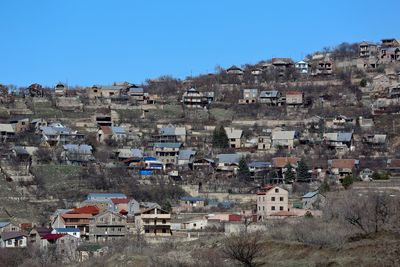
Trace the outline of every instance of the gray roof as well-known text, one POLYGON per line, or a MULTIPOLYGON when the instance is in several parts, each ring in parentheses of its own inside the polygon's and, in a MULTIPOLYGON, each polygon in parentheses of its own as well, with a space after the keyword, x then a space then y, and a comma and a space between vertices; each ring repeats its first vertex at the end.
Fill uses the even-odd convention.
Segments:
POLYGON ((305 194, 302 198, 311 198, 318 194, 320 192, 317 191, 313 191, 315 192, 309 192, 305 194))
POLYGON ((1 237, 4 241, 7 240, 23 236, 25 236, 27 235, 19 231, 12 231, 10 232, 5 232, 1 233, 1 237))
POLYGON ((178 158, 178 160, 188 160, 197 153, 196 152, 196 151, 189 149, 185 150, 180 150, 178 158))
POLYGON ((337 141, 342 142, 350 142, 352 138, 352 133, 338 133, 337 137, 337 141))
POLYGON ((93 149, 91 145, 81 144, 82 145, 72 144, 65 144, 67 145, 63 145, 63 148, 69 152, 72 153, 90 154, 91 154, 93 149))
POLYGON ((275 91, 276 90, 272 91, 261 91, 260 94, 260 96, 258 97, 263 98, 274 98, 278 97, 279 91, 275 91))
POLYGON ((10 222, 0 222, 0 228, 2 228, 10 224, 10 222))
POLYGON ((144 89, 142 88, 130 88, 129 91, 129 93, 143 93, 144 91, 144 89))
POLYGON ((154 147, 163 148, 179 148, 181 147, 181 143, 156 143, 155 142, 154 147))
POLYGON ((276 131, 272 132, 272 139, 275 140, 293 140, 295 138, 296 132, 297 131, 276 131))
POLYGON ((124 128, 120 127, 112 126, 111 129, 114 134, 126 134, 126 132, 124 128))
POLYGON ((240 158, 241 160, 241 155, 239 154, 218 154, 216 157, 218 161, 219 162, 224 163, 235 164, 239 164, 240 158))
POLYGON ((268 162, 260 161, 253 161, 248 164, 248 167, 257 168, 267 168, 272 166, 272 163, 268 162))
POLYGON ((11 133, 15 132, 15 131, 11 124, 0 124, 0 131, 5 132, 13 132, 11 133))
POLYGON ((17 155, 29 155, 28 151, 23 147, 21 146, 15 146, 13 149, 17 155))

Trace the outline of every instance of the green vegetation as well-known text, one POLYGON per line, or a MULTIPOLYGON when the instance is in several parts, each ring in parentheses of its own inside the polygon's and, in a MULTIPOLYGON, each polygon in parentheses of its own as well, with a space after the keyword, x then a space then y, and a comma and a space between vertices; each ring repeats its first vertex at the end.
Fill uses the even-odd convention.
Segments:
POLYGON ((212 144, 213 142, 213 147, 218 148, 228 148, 229 146, 229 140, 225 130, 223 126, 221 125, 222 126, 215 127, 213 134, 213 139, 212 144))
POLYGON ((354 180, 353 177, 348 175, 349 176, 347 176, 342 180, 342 184, 345 189, 347 189, 352 185, 354 181, 352 180, 354 180))
POLYGON ((210 117, 217 121, 225 121, 232 120, 232 119, 234 115, 234 111, 229 109, 217 108, 213 108, 211 109, 210 110, 210 117))
POLYGON ((239 164, 238 175, 240 179, 248 179, 250 176, 250 171, 245 158, 243 156, 240 160, 239 164))
POLYGON ((309 169, 307 165, 303 159, 301 159, 298 164, 297 169, 296 167, 297 181, 302 182, 308 182, 311 178, 311 174, 309 173, 309 169))
POLYGON ((285 172, 285 183, 291 183, 295 180, 295 176, 293 168, 291 164, 289 162, 285 167, 286 171, 285 172))
POLYGON ((389 174, 386 172, 379 172, 375 171, 372 176, 372 179, 375 180, 389 180, 389 174))

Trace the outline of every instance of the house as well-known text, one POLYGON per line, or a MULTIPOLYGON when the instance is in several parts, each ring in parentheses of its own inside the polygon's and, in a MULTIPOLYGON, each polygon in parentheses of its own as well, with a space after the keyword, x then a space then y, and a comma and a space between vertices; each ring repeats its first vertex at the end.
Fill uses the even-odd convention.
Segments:
POLYGON ((365 134, 362 139, 362 143, 363 142, 370 145, 379 146, 385 145, 387 142, 387 135, 385 134, 365 134))
POLYGON ((12 150, 14 157, 20 161, 23 161, 31 163, 32 158, 34 157, 35 153, 38 149, 38 147, 28 146, 14 146, 12 149, 12 150))
POLYGON ((280 211, 289 211, 289 195, 288 191, 280 187, 276 186, 270 186, 257 193, 257 215, 258 221, 263 221, 273 214, 280 211))
POLYGON ((7 232, 14 232, 21 231, 20 227, 17 225, 9 221, 3 221, 1 222, 0 223, 0 233, 7 232))
POLYGON ((387 166, 386 168, 387 170, 391 176, 400 176, 400 159, 391 159, 387 160, 387 166))
POLYGON ((366 168, 361 171, 359 176, 362 181, 373 181, 372 176, 374 172, 370 169, 368 168, 366 168))
POLYGON ((53 234, 61 234, 70 235, 77 238, 80 238, 80 229, 76 228, 55 228, 50 232, 53 234))
POLYGON ((295 169, 297 168, 297 165, 300 160, 299 158, 295 157, 276 157, 272 159, 272 166, 275 171, 276 172, 278 177, 273 180, 275 182, 279 183, 283 182, 283 181, 285 174, 287 165, 290 164, 294 170, 295 169))
POLYGON ((12 140, 16 137, 16 133, 14 128, 12 124, 4 124, 0 123, 0 140, 3 141, 12 140))
POLYGON ((295 91, 290 91, 286 93, 286 105, 292 106, 301 105, 304 103, 304 94, 303 92, 295 91))
POLYGON ((219 171, 223 171, 236 173, 238 169, 241 156, 240 154, 219 154, 216 156, 217 160, 216 170, 219 171))
POLYGON ((207 157, 198 157, 196 156, 190 160, 189 164, 189 168, 192 170, 213 170, 215 166, 215 164, 214 160, 206 158, 207 157))
POLYGON ((99 214, 100 210, 97 206, 83 206, 83 207, 72 209, 74 210, 64 213, 57 216, 53 223, 53 228, 76 228, 80 230, 80 236, 84 238, 88 239, 89 235, 89 222, 95 215, 99 214))
POLYGON ((178 142, 185 143, 186 141, 186 137, 187 133, 185 127, 176 127, 171 124, 170 124, 166 127, 162 127, 159 132, 159 135, 155 137, 158 138, 158 142, 178 142))
POLYGON ((380 54, 380 61, 383 63, 388 63, 398 61, 400 60, 400 48, 398 47, 381 47, 380 54))
POLYGON ((318 62, 315 74, 318 75, 331 75, 333 72, 333 61, 325 58, 325 59, 318 62))
POLYGON ((21 232, 17 231, 12 231, 8 232, 2 232, 0 235, 0 247, 3 248, 22 248, 27 247, 27 235, 21 232))
POLYGON ((325 133, 323 136, 324 141, 328 146, 329 148, 334 149, 335 149, 337 153, 341 153, 354 150, 353 141, 353 134, 349 132, 341 132, 337 133, 325 133))
POLYGON ((278 72, 280 76, 283 76, 288 69, 294 66, 292 59, 288 58, 272 58, 272 62, 271 60, 272 65, 278 72))
POLYGON ((243 69, 240 68, 234 65, 232 66, 226 70, 226 73, 230 75, 243 75, 244 73, 243 69))
POLYGON ((369 42, 364 41, 359 44, 359 57, 362 58, 368 58, 372 56, 376 55, 377 49, 377 45, 369 42))
POLYGON ((208 98, 201 93, 197 90, 193 88, 189 88, 183 95, 181 101, 184 106, 185 107, 191 109, 203 108, 207 108, 209 102, 208 98))
POLYGON ((40 127, 43 127, 48 125, 48 122, 44 119, 40 118, 36 118, 38 119, 33 119, 30 123, 30 128, 35 130, 35 132, 38 132, 40 129, 40 127))
POLYGON ((351 159, 331 159, 333 160, 328 160, 329 172, 332 176, 341 181, 341 180, 347 176, 353 176, 353 174, 358 167, 359 163, 359 160, 351 159))
POLYGON ((260 150, 268 150, 270 149, 272 144, 271 135, 262 135, 258 137, 257 142, 257 149, 260 150))
POLYGON ((400 45, 400 40, 393 38, 386 38, 381 40, 381 46, 384 47, 399 47, 400 45))
POLYGON ((286 147, 289 149, 290 149, 294 148, 295 144, 295 141, 298 137, 298 133, 295 131, 273 131, 272 134, 272 146, 275 147, 286 147))
POLYGON ((93 155, 92 153, 93 149, 91 145, 81 144, 80 145, 74 144, 65 144, 67 145, 63 145, 63 148, 65 150, 61 153, 61 157, 66 163, 74 165, 84 165, 88 163, 89 161, 93 161, 94 159, 93 155))
POLYGON ((179 200, 179 209, 182 211, 191 212, 195 209, 204 208, 207 204, 207 199, 203 197, 181 197, 179 200))
POLYGON ((153 147, 156 157, 160 159, 165 165, 174 165, 178 163, 178 157, 182 144, 180 143, 155 143, 153 147))
POLYGON ((258 102, 263 104, 272 105, 280 105, 281 103, 281 101, 280 100, 282 95, 281 94, 279 91, 274 90, 272 91, 261 91, 259 96, 258 98, 258 102))
POLYGON ((314 192, 309 192, 302 196, 302 208, 305 209, 320 209, 323 205, 325 201, 325 196, 324 196, 317 191, 312 191, 314 192))
POLYGON ((135 214, 135 224, 141 232, 145 234, 145 236, 168 236, 172 235, 171 226, 171 214, 168 212, 157 207, 146 209, 139 213, 135 214))
POLYGON ((91 242, 108 241, 112 241, 120 239, 126 237, 128 231, 127 228, 127 222, 126 217, 118 213, 113 212, 109 211, 104 212, 99 214, 91 218, 89 225, 89 239, 91 242))
POLYGON ((229 146, 232 148, 241 148, 243 144, 243 131, 239 129, 237 129, 230 127, 224 127, 225 131, 229 140, 229 146))
POLYGON ((97 133, 97 140, 100 142, 104 142, 107 140, 114 140, 118 142, 122 142, 126 140, 127 138, 127 133, 125 129, 121 127, 111 126, 100 126, 100 128, 97 133))
POLYGON ((268 170, 272 167, 272 163, 263 161, 253 161, 248 164, 249 171, 253 174, 253 175, 258 172, 266 170, 268 170))
POLYGON ((143 103, 145 99, 144 93, 144 89, 142 88, 137 88, 133 87, 129 89, 128 94, 130 98, 139 103, 143 103))
POLYGON ((241 99, 239 100, 239 104, 246 104, 255 103, 257 102, 258 94, 258 89, 243 89, 243 99, 241 99))
POLYGON ((29 120, 29 118, 14 118, 9 120, 9 123, 12 124, 13 128, 14 129, 16 134, 18 134, 26 131, 29 130, 30 125, 29 120))
POLYGON ((55 238, 55 242, 56 252, 58 255, 62 255, 62 262, 65 263, 69 263, 78 259, 77 250, 80 245, 84 243, 85 242, 81 239, 72 235, 66 234, 53 234, 55 237, 60 236, 57 238, 55 238))
POLYGON ((65 96, 67 92, 67 88, 64 84, 60 83, 58 83, 54 88, 54 92, 56 97, 60 97, 65 96))
POLYGON ((108 247, 100 244, 98 243, 94 243, 86 242, 79 245, 76 250, 78 255, 78 260, 79 262, 83 262, 88 260, 94 258, 102 257, 108 253, 108 247))
POLYGON ((155 171, 157 171, 161 172, 165 170, 165 164, 154 157, 144 157, 144 162, 145 168, 144 170, 140 170, 142 171, 146 174, 151 174, 155 171))
POLYGON ((186 149, 184 150, 180 150, 178 158, 178 165, 180 166, 184 166, 188 167, 189 163, 192 161, 196 154, 196 151, 190 149, 186 149))
POLYGON ((310 64, 302 60, 296 63, 295 64, 295 69, 301 74, 307 74, 309 73, 311 68, 310 69, 310 64))
POLYGON ((52 123, 47 126, 42 127, 40 128, 40 132, 42 136, 42 141, 44 145, 51 146, 55 146, 61 144, 72 143, 76 142, 81 141, 85 138, 85 135, 72 130, 71 129, 66 127, 60 123, 52 123))
POLYGON ((104 126, 108 126, 109 127, 113 126, 113 123, 111 114, 103 113, 97 113, 95 116, 95 122, 98 127, 104 126))
POLYGON ((46 239, 43 239, 46 235, 51 234, 53 229, 52 228, 44 227, 39 227, 35 226, 29 231, 28 236, 28 243, 32 245, 34 245, 40 248, 41 249, 46 249, 49 244, 46 239))
POLYGON ((202 230, 206 228, 208 220, 207 219, 203 217, 198 217, 200 218, 195 218, 188 221, 182 222, 181 227, 182 230, 186 230, 190 231, 197 230, 202 230))

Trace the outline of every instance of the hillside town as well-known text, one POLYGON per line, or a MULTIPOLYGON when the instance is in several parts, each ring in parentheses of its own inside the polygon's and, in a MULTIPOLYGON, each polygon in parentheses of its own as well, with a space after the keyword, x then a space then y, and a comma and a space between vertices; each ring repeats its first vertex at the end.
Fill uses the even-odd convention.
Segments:
POLYGON ((0 84, 0 247, 9 251, 21 249, 46 253, 51 250, 55 260, 65 264, 82 263, 111 254, 116 244, 135 243, 191 242, 240 233, 251 236, 251 232, 268 231, 278 222, 293 224, 305 218, 321 218, 327 214, 327 209, 348 191, 353 197, 382 192, 398 200, 400 186, 400 39, 388 38, 377 42, 343 43, 333 48, 313 53, 298 61, 286 57, 274 58, 240 66, 217 67, 215 72, 181 79, 165 76, 138 84, 124 82, 86 87, 72 86, 61 82, 50 87, 37 83, 24 87, 0 84))

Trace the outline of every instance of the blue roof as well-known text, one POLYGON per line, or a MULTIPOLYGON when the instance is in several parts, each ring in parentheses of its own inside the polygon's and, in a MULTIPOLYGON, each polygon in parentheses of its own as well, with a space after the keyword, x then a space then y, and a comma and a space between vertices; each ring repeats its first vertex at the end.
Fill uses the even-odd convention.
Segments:
POLYGON ((0 228, 2 228, 10 224, 10 222, 0 222, 0 228))
POLYGON ((352 133, 338 133, 337 136, 337 141, 342 142, 350 142, 352 138, 352 133))
POLYGON ((80 232, 80 229, 78 228, 55 228, 53 229, 57 232, 62 232, 60 233, 65 232, 80 232))
POLYGON ((152 157, 144 157, 144 161, 156 161, 157 159, 158 158, 152 157))
POLYGON ((258 161, 253 161, 248 164, 248 167, 259 168, 267 168, 272 167, 272 164, 270 162, 258 161))
POLYGON ((180 150, 178 158, 178 160, 189 160, 192 155, 193 157, 196 153, 196 151, 192 150, 188 149, 190 150, 180 150))
POLYGON ((320 192, 317 191, 313 191, 315 192, 309 192, 304 195, 303 198, 311 198, 318 194, 320 192))
POLYGON ((232 164, 233 163, 239 164, 240 158, 241 160, 241 155, 239 154, 218 154, 216 157, 218 160, 220 162, 232 164))
POLYGON ((180 200, 183 201, 189 201, 193 202, 204 201, 207 199, 203 197, 193 197, 189 196, 187 197, 181 197, 180 200))
POLYGON ((179 148, 181 147, 181 143, 156 143, 155 142, 154 147, 165 148, 179 148))
POLYGON ((175 136, 175 127, 165 127, 160 129, 160 133, 161 135, 170 136, 175 136))
POLYGON ((112 126, 111 129, 114 134, 126 134, 126 132, 124 128, 120 127, 112 126))

